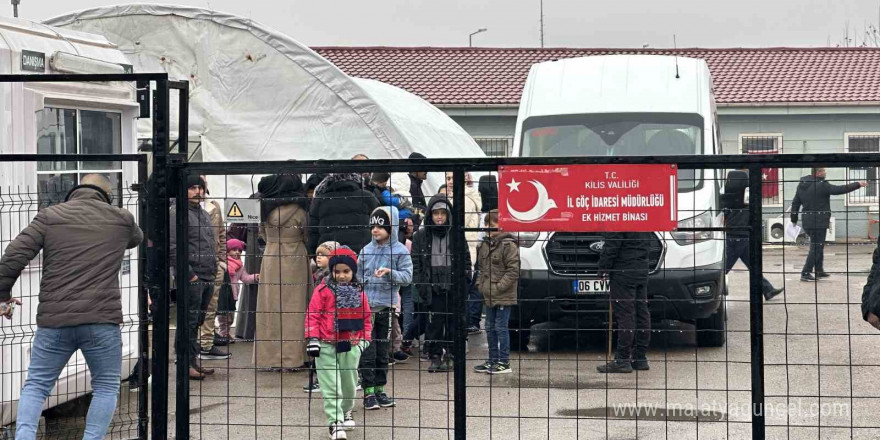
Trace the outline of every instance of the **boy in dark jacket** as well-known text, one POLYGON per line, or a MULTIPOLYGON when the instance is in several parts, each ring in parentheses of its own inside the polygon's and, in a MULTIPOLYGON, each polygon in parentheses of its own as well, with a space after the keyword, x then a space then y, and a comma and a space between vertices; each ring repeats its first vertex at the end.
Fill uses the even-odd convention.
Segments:
POLYGON ((357 253, 371 241, 369 222, 370 214, 380 205, 374 194, 362 188, 363 184, 362 177, 354 172, 344 174, 330 174, 316 188, 310 205, 308 225, 308 255, 314 255, 319 244, 328 241, 335 241, 350 248, 357 253))
POLYGON ((649 370, 646 354, 650 341, 650 315, 647 299, 647 285, 650 268, 648 255, 653 244, 653 233, 647 232, 605 233, 605 239, 598 265, 600 277, 610 277, 610 299, 613 303, 613 310, 618 322, 618 344, 615 359, 609 363, 598 367, 600 373, 630 373, 634 370, 649 370))
MULTIPOLYGON (((413 265, 413 281, 416 289, 424 300, 430 314, 430 322, 426 331, 426 342, 430 342, 430 352, 431 363, 428 372, 451 372, 452 366, 449 350, 452 337, 451 327, 452 299, 450 294, 455 276, 452 272, 452 248, 451 239, 456 239, 451 232, 451 204, 444 195, 438 194, 430 199, 424 225, 413 237, 412 255, 413 265)), ((471 268, 469 251, 463 246, 464 251, 460 257, 465 258, 465 268, 471 268)))
POLYGON ((824 269, 824 244, 831 217, 830 196, 850 193, 868 185, 866 181, 856 182, 845 185, 833 185, 825 180, 826 174, 825 168, 814 168, 812 174, 801 178, 791 207, 791 220, 795 225, 798 221, 798 211, 803 210, 803 227, 810 238, 810 248, 807 259, 801 273, 801 281, 813 281, 830 276, 824 269), (815 278, 812 273, 815 268, 815 278))
MULTIPOLYGON (((515 238, 509 233, 497 231, 489 231, 487 238, 477 247, 477 259, 480 270, 477 276, 476 286, 482 294, 486 310, 486 330, 489 349, 489 361, 475 367, 474 371, 492 374, 502 374, 511 372, 509 359, 510 343, 508 325, 512 305, 516 305, 520 266, 519 249, 515 238)), ((487 228, 498 228, 498 209, 492 209, 486 215, 484 223, 487 228)))

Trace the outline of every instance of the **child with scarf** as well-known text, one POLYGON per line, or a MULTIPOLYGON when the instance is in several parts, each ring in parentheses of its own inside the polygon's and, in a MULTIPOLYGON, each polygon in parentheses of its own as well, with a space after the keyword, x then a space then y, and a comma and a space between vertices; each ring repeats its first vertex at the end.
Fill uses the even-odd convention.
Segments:
POLYGON ((238 301, 240 290, 240 283, 251 284, 259 283, 259 274, 250 275, 245 269, 240 256, 245 248, 245 243, 237 239, 228 239, 226 244, 227 248, 227 269, 230 279, 230 284, 233 300, 231 306, 232 310, 217 314, 219 326, 218 327, 218 335, 230 343, 234 343, 234 339, 230 337, 230 328, 233 321, 233 317, 236 301, 238 301))
MULTIPOLYGON (((319 245, 316 251, 315 259, 312 263, 312 280, 310 292, 315 292, 316 288, 325 283, 327 278, 330 273, 329 262, 332 252, 344 246, 334 241, 328 241, 319 245)), ((303 391, 307 393, 320 391, 319 383, 316 377, 303 386, 303 391)), ((314 369, 314 362, 310 362, 310 368, 314 369)), ((308 300, 310 304, 312 293, 310 293, 308 300)))
POLYGON ((332 252, 329 259, 330 276, 315 288, 306 316, 305 335, 308 342, 307 353, 316 360, 316 366, 322 392, 324 410, 328 420, 330 440, 347 439, 345 431, 353 429, 355 425, 352 414, 357 382, 357 371, 361 355, 370 344, 372 327, 369 302, 355 275, 358 269, 357 255, 348 247, 341 247, 332 252))

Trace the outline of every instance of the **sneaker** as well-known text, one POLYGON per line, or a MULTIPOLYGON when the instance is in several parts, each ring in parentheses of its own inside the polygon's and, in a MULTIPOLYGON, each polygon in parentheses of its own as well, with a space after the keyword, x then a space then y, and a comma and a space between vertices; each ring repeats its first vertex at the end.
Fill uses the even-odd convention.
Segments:
POLYGON ((231 343, 231 340, 227 337, 222 336, 215 332, 214 334, 213 341, 213 345, 216 346, 226 346, 231 343))
POLYGON ((490 374, 506 374, 512 372, 512 370, 510 367, 509 362, 496 362, 492 367, 492 368, 487 371, 490 374))
POLYGON ((388 366, 392 366, 396 364, 398 362, 392 357, 394 356, 389 356, 389 359, 387 364, 388 366))
POLYGON ((330 440, 347 440, 347 436, 345 431, 344 424, 334 423, 329 426, 329 436, 330 440))
POLYGON ((343 428, 346 432, 347 431, 353 430, 356 426, 356 422, 354 420, 353 415, 351 410, 350 410, 346 412, 345 411, 344 417, 343 428))
POLYGON ((648 361, 644 358, 634 358, 631 363, 631 366, 633 370, 645 371, 650 369, 648 361))
POLYGON ((392 355, 392 357, 395 361, 395 363, 404 363, 408 360, 409 356, 401 350, 402 351, 398 351, 392 355))
POLYGON ((420 357, 420 361, 425 362, 431 361, 430 353, 428 352, 423 352, 420 357))
POLYGON ((471 326, 467 328, 467 333, 470 334, 477 334, 481 333, 481 331, 479 327, 477 326, 471 326))
POLYGON ((401 348, 401 352, 402 352, 409 357, 416 357, 416 355, 413 349, 414 348, 410 346, 408 347, 403 347, 401 348))
POLYGON ((380 408, 380 406, 376 395, 369 395, 364 397, 363 401, 364 409, 367 410, 376 410, 380 408))
POLYGON ((318 382, 314 381, 313 383, 304 385, 302 388, 303 392, 307 393, 320 392, 320 386, 318 382))
POLYGON ((817 271, 815 277, 818 278, 827 278, 831 276, 829 273, 822 271, 817 271))
POLYGON ((217 347, 211 347, 211 349, 209 350, 202 349, 199 355, 199 359, 206 360, 225 360, 230 358, 231 354, 223 351, 217 347))
POLYGON ((429 366, 428 371, 430 373, 441 373, 453 371, 454 367, 454 364, 451 358, 447 356, 441 357, 443 358, 432 359, 432 364, 429 366))
POLYGON ((769 291, 764 293, 764 297, 765 301, 767 301, 771 300, 778 295, 784 291, 784 288, 779 288, 777 289, 773 289, 769 291))
POLYGON ((801 276, 800 280, 803 282, 808 282, 817 281, 817 277, 816 279, 812 274, 806 273, 807 274, 802 273, 801 276))
POLYGON ((633 373, 633 368, 630 361, 615 359, 617 360, 612 361, 605 365, 598 366, 597 369, 600 373, 633 373))
POLYGON ((490 361, 486 361, 485 363, 478 365, 474 367, 474 371, 480 373, 488 373, 491 368, 493 367, 494 363, 490 361))
POLYGON ((438 356, 431 358, 431 363, 428 368, 428 372, 430 373, 434 373, 440 371, 443 361, 442 357, 438 356))
POLYGON ((393 407, 396 406, 396 401, 393 399, 387 396, 387 394, 383 392, 376 393, 375 399, 377 400, 379 406, 383 408, 393 407))

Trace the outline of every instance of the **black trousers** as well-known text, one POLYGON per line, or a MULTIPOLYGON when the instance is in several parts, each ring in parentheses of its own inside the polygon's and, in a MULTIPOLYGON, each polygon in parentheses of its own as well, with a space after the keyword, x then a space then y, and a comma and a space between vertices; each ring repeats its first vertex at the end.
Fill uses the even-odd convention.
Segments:
POLYGON ((414 303, 413 317, 408 326, 404 330, 402 339, 405 343, 410 342, 418 338, 427 331, 428 323, 428 309, 426 305, 422 303, 414 303))
MULTIPOLYGON (((732 236, 728 235, 726 242, 725 274, 729 273, 732 268, 735 264, 737 260, 742 260, 746 267, 751 269, 749 254, 749 236, 732 236)), ((771 292, 775 289, 766 277, 762 277, 762 291, 765 295, 771 292)))
POLYGON ((827 229, 808 229, 806 230, 810 238, 810 248, 805 265, 802 270, 802 274, 811 274, 814 270, 817 272, 824 272, 824 249, 827 229))
MULTIPOLYGON (((187 322, 184 324, 178 322, 175 339, 176 341, 175 347, 177 355, 181 357, 181 352, 189 347, 189 353, 190 359, 194 362, 190 365, 198 365, 198 358, 201 348, 199 341, 199 329, 205 319, 206 310, 214 291, 214 285, 212 281, 199 280, 189 284, 187 291, 188 299, 188 307, 187 322)), ((181 307, 180 303, 177 307, 181 307)))
POLYGON ((359 365, 362 381, 362 385, 365 390, 369 387, 384 386, 387 382, 387 372, 389 357, 391 321, 393 309, 389 307, 379 309, 373 313, 372 342, 362 354, 359 365))
POLYGON ((444 349, 449 353, 453 336, 452 329, 453 318, 450 314, 453 309, 452 300, 449 295, 444 292, 438 293, 432 292, 432 299, 429 307, 430 315, 430 320, 426 333, 425 340, 430 343, 429 352, 432 358, 442 356, 444 349))
POLYGON ((650 341, 651 322, 647 299, 647 277, 640 278, 632 277, 611 276, 611 290, 610 297, 613 302, 614 317, 617 321, 618 326, 617 349, 615 358, 626 360, 635 358, 640 359, 645 357, 650 341))

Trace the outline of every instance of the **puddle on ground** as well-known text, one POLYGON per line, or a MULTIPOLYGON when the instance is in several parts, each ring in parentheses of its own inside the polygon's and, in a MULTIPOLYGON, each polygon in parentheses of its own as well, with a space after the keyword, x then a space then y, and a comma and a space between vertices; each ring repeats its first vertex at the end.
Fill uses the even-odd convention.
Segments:
POLYGON ((703 410, 699 411, 692 408, 667 408, 647 406, 622 405, 618 407, 605 407, 559 410, 556 415, 571 417, 590 418, 601 418, 627 420, 660 421, 705 422, 717 422, 725 420, 726 414, 719 411, 703 410))

